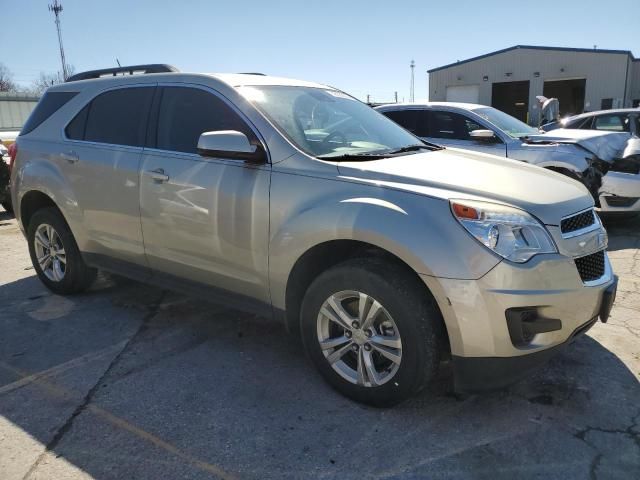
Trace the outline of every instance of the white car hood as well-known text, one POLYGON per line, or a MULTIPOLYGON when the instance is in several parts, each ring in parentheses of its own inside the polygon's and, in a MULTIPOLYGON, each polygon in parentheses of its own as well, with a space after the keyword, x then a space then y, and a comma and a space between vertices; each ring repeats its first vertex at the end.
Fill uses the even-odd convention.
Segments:
MULTIPOLYGON (((606 132, 594 130, 564 129, 557 129, 549 132, 528 136, 529 140, 535 142, 551 142, 577 144, 595 155, 600 159, 611 163, 615 158, 623 158, 623 155, 628 154, 626 150, 629 143, 633 143, 633 138, 628 133, 618 132, 606 132)), ((635 147, 632 144, 631 151, 635 147)), ((635 148, 640 148, 637 144, 635 148)))

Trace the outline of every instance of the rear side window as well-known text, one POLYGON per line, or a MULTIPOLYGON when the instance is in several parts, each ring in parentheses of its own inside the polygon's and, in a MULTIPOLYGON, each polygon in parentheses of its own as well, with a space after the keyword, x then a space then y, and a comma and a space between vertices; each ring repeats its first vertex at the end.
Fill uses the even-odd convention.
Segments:
POLYGON ((32 131, 36 128, 78 94, 78 92, 47 92, 41 99, 25 123, 20 133, 21 136, 32 131))
POLYGON ((159 149, 173 151, 189 153, 197 153, 197 143, 201 134, 208 131, 235 130, 244 133, 251 139, 255 136, 246 123, 222 100, 211 93, 200 89, 185 87, 163 87, 161 101, 158 116, 156 143, 155 147, 159 149))
POLYGON ((85 128, 89 110, 89 105, 86 105, 81 111, 68 125, 65 130, 66 134, 69 139, 78 140, 84 140, 85 128))
POLYGON ((404 110, 384 112, 384 115, 415 135, 420 137, 424 137, 428 136, 428 112, 423 110, 419 110, 404 110))
POLYGON ((93 99, 88 105, 84 107, 68 125, 66 129, 67 137, 74 140, 81 140, 119 145, 136 146, 143 146, 146 133, 148 115, 155 87, 133 87, 114 90, 101 94, 93 99))

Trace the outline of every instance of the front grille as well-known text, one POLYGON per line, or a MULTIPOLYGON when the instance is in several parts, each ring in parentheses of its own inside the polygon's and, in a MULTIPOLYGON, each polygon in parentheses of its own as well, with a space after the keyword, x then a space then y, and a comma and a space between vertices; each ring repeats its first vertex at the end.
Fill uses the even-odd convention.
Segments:
POLYGON ((613 207, 631 207, 640 198, 636 197, 632 197, 610 196, 606 196, 605 199, 608 206, 613 207))
POLYGON ((599 279, 605 274, 605 254, 604 250, 596 253, 575 259, 575 263, 582 281, 587 282, 599 279))
POLYGON ((584 212, 583 212, 564 219, 561 222, 561 233, 570 233, 590 226, 595 223, 595 218, 593 210, 589 210, 584 212))

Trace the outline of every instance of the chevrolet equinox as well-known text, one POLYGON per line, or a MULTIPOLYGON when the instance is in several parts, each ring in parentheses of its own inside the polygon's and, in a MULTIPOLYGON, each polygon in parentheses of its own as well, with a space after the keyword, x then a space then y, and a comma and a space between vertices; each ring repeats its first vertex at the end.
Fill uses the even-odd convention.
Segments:
POLYGON ((606 253, 607 237, 586 187, 568 177, 520 162, 426 143, 363 103, 337 89, 314 83, 254 74, 186 74, 165 65, 147 65, 81 73, 47 91, 18 136, 11 177, 13 208, 26 237, 34 268, 42 282, 56 294, 73 294, 91 286, 98 268, 277 318, 301 337, 308 355, 328 384, 352 399, 378 406, 394 405, 428 385, 442 360, 450 360, 457 391, 476 391, 502 387, 522 377, 600 320, 608 319, 617 285, 606 253))

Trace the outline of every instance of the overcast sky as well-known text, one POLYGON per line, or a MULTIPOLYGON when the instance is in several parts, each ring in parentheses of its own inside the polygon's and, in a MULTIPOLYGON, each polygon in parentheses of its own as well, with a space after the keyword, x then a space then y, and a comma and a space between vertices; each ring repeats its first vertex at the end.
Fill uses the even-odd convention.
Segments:
MULTIPOLYGON (((427 98, 427 69, 518 44, 619 49, 630 50, 640 57, 640 0, 602 1, 598 0, 478 1, 457 0, 385 1, 296 1, 128 0, 63 0, 62 26, 66 60, 79 71, 115 65, 117 57, 122 65, 148 63, 170 63, 185 71, 216 72, 260 72, 315 81, 335 86, 364 99, 370 93, 373 100, 389 101, 397 90, 400 98, 408 99, 410 79, 409 61, 416 59, 416 99, 427 98)), ((60 66, 54 19, 46 6, 53 0, 0 0, 0 61, 12 71, 17 82, 28 85, 42 72, 55 72, 60 66)))

